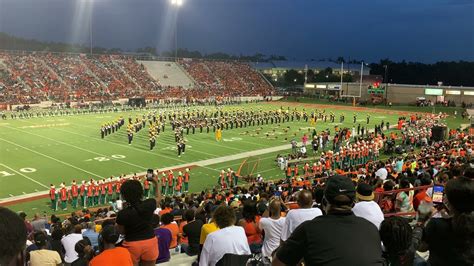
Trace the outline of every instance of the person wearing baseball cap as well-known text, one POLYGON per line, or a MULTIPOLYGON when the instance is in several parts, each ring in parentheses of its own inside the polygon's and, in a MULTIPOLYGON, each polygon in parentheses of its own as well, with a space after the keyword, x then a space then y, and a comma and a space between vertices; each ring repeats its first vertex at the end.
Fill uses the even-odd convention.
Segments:
POLYGON ((352 209, 356 196, 355 186, 349 177, 337 175, 329 178, 324 191, 324 204, 327 215, 319 216, 311 220, 304 222, 294 230, 290 237, 280 246, 274 257, 272 262, 274 266, 285 265, 296 265, 302 258, 307 265, 382 265, 384 264, 379 233, 376 227, 364 218, 358 217, 353 214, 352 209))
POLYGON ((366 183, 361 183, 357 186, 356 195, 356 200, 357 202, 352 209, 353 212, 356 216, 364 218, 372 223, 379 229, 381 223, 384 219, 383 213, 380 207, 374 200, 374 194, 372 186, 366 183))

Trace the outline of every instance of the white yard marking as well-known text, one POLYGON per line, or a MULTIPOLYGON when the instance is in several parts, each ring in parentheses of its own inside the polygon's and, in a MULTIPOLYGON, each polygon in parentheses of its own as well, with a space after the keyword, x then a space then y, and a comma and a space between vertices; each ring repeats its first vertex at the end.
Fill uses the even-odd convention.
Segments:
POLYGON ((101 178, 103 177, 99 175, 86 170, 68 163, 58 159, 42 153, 28 148, 13 142, 0 138, 0 140, 11 144, 39 155, 50 159, 56 161, 60 163, 76 169, 89 174, 97 177, 101 178))
MULTIPOLYGON (((68 143, 53 139, 40 135, 25 131, 9 127, 10 128, 21 132, 39 137, 52 141, 56 142, 55 146, 62 145, 60 144, 65 145, 87 152, 97 155, 102 156, 106 156, 104 155, 99 153, 74 145, 68 143)), ((141 167, 144 169, 146 169, 146 167, 139 165, 131 163, 122 160, 114 159, 116 158, 111 158, 112 160, 120 162, 126 164, 136 167, 141 167)))
MULTIPOLYGON (((126 144, 120 144, 112 141, 99 139, 93 139, 91 140, 105 142, 113 144, 119 146, 126 147, 129 149, 131 148, 138 151, 149 154, 152 154, 156 156, 173 160, 181 163, 185 163, 185 161, 179 159, 156 153, 147 150, 143 150, 126 144)), ((76 132, 65 130, 57 128, 56 130, 59 131, 61 131, 69 133, 88 138, 89 139, 92 137, 83 134, 80 134, 76 132)), ((22 122, 29 122, 23 120, 22 122)), ((49 143, 48 146, 51 146, 49 143)))
POLYGON ((44 183, 43 185, 42 183, 35 180, 25 175, 24 174, 13 169, 4 164, 0 164, 2 166, 23 177, 37 184, 38 184, 43 187, 48 188, 50 187, 48 185, 47 187, 44 183))
POLYGON ((58 123, 54 124, 44 124, 36 125, 26 126, 18 127, 23 129, 36 128, 47 128, 54 127, 67 126, 71 124, 69 123, 58 123))

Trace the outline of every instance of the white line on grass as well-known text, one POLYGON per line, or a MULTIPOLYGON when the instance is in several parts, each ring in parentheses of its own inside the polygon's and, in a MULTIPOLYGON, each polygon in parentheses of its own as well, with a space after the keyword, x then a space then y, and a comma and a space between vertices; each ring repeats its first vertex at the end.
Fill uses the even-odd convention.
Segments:
POLYGON ((11 168, 4 164, 0 163, 0 165, 8 169, 17 174, 18 174, 23 177, 37 184, 38 184, 43 187, 48 188, 50 187, 29 177, 11 168))
POLYGON ((0 140, 11 144, 17 146, 21 148, 37 154, 50 159, 56 161, 60 163, 76 169, 94 176, 98 177, 102 179, 103 177, 101 176, 86 170, 68 163, 58 159, 42 153, 28 148, 13 142, 0 138, 0 140))
MULTIPOLYGON (((185 163, 185 161, 175 158, 156 153, 147 150, 143 150, 129 145, 117 143, 116 142, 104 139, 100 139, 92 138, 92 140, 94 140, 98 142, 105 142, 113 144, 119 146, 130 148, 144 153, 151 154, 156 156, 165 158, 180 162, 181 163, 185 163)), ((66 130, 57 128, 54 129, 57 131, 61 131, 69 133, 88 138, 91 138, 91 136, 86 135, 78 133, 71 131, 66 130)), ((22 122, 26 122, 28 121, 24 121, 22 122)))
MULTIPOLYGON (((28 134, 46 139, 52 141, 56 142, 56 145, 60 145, 60 144, 69 146, 87 152, 97 155, 107 157, 106 155, 99 153, 86 149, 80 147, 75 145, 64 142, 57 140, 53 139, 40 135, 25 131, 13 128, 14 127, 9 127, 9 128, 28 134)), ((146 167, 127 162, 127 161, 116 159, 112 157, 109 158, 111 159, 118 162, 130 165, 135 167, 139 167, 145 169, 146 169, 146 167)))

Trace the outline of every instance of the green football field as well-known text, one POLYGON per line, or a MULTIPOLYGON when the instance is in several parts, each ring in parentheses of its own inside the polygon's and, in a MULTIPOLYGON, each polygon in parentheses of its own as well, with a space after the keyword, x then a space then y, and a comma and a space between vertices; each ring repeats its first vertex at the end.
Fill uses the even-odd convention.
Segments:
MULTIPOLYGON (((308 122, 298 121, 263 126, 258 135, 255 126, 223 131, 223 141, 217 142, 212 131, 185 135, 187 143, 185 154, 178 158, 171 125, 167 124, 165 132, 160 134, 154 150, 149 151, 148 127, 135 134, 132 145, 128 145, 125 127, 101 140, 99 128, 101 124, 112 121, 122 115, 127 122, 128 117, 136 117, 149 112, 148 110, 126 112, 46 117, 0 121, 0 198, 4 198, 48 190, 50 184, 59 185, 62 181, 69 185, 73 179, 77 181, 143 172, 150 168, 157 169, 212 159, 221 160, 214 163, 207 161, 205 165, 194 167, 191 171, 190 192, 196 192, 214 186, 220 170, 230 167, 236 171, 244 160, 258 161, 257 172, 262 174, 266 179, 282 178, 283 174, 274 163, 277 153, 288 153, 290 149, 289 141, 293 138, 299 141, 304 134, 313 129, 308 122), (281 150, 266 152, 253 156, 247 156, 242 153, 270 148, 281 146, 281 150), (222 162, 223 156, 237 155, 222 162), (288 132, 283 131, 288 127, 288 132)), ((356 110, 358 123, 366 127, 366 117, 369 113, 371 117, 368 128, 373 130, 375 124, 384 121, 395 125, 399 114, 391 110, 356 110)), ((333 133, 335 125, 352 127, 354 110, 349 106, 340 106, 327 110, 336 113, 336 123, 318 121, 316 127, 317 132, 329 128, 333 133), (340 113, 345 113, 345 121, 342 125, 338 123, 340 113)), ((271 103, 249 104, 223 107, 229 109, 277 110, 280 106, 300 109, 305 108, 308 113, 317 109, 315 105, 277 102, 271 103)), ((29 212, 48 210, 47 198, 9 206, 15 210, 21 210, 29 212)))

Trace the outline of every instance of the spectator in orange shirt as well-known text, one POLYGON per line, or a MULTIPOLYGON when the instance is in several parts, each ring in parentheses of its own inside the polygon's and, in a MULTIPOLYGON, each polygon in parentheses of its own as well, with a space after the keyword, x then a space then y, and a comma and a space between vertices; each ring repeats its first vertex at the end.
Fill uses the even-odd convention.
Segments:
POLYGON ((119 238, 119 233, 114 226, 107 226, 102 229, 100 236, 100 241, 99 245, 102 249, 101 253, 90 261, 89 266, 111 265, 120 266, 129 266, 133 265, 132 259, 130 253, 126 248, 120 247, 115 247, 115 244, 119 238))
MULTIPOLYGON (((430 202, 432 201, 431 197, 427 194, 427 190, 426 188, 419 191, 418 192, 415 196, 413 200, 413 206, 415 210, 418 210, 418 207, 422 201, 430 202)), ((421 178, 421 186, 425 186, 433 184, 432 183, 431 178, 428 176, 424 176, 426 177, 421 178)))
POLYGON ((160 217, 161 216, 165 214, 169 213, 173 210, 172 209, 169 202, 165 202, 167 203, 164 203, 164 207, 159 213, 160 217))
POLYGON ((174 218, 174 217, 171 213, 167 213, 160 217, 163 224, 160 228, 165 228, 171 231, 172 237, 171 243, 169 248, 172 249, 176 248, 178 244, 178 242, 179 228, 177 224, 173 222, 174 218))

